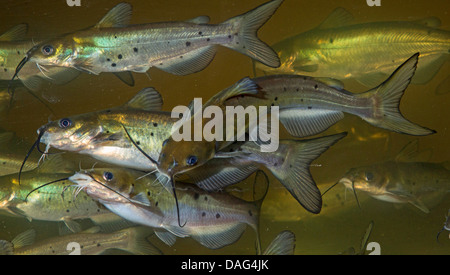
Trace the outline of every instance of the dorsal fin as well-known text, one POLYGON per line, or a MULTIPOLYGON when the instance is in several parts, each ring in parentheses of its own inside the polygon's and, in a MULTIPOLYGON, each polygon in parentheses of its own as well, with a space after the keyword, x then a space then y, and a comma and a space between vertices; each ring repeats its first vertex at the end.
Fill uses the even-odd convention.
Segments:
POLYGON ((431 16, 433 17, 429 17, 413 21, 414 22, 418 24, 426 26, 432 28, 439 28, 441 25, 441 20, 437 17, 431 16))
POLYGON ((124 105, 124 107, 136 109, 139 109, 147 111, 159 111, 162 109, 163 101, 162 97, 158 91, 151 87, 142 89, 136 96, 135 96, 128 102, 124 105))
POLYGON ((349 25, 353 22, 354 18, 352 14, 345 9, 341 7, 337 7, 317 28, 318 29, 325 29, 336 28, 344 26, 349 25))
POLYGON ((106 14, 95 27, 96 28, 103 28, 120 27, 124 27, 130 24, 132 13, 132 5, 128 3, 121 3, 117 5, 106 14))
POLYGON ((411 141, 403 147, 395 158, 396 163, 397 162, 426 162, 430 160, 432 155, 432 151, 431 149, 420 151, 419 150, 419 144, 417 139, 411 141))
POLYGON ((208 24, 210 21, 210 17, 208 16, 200 16, 196 17, 185 21, 188 22, 198 24, 208 24))
POLYGON ((20 24, 18 25, 13 27, 0 36, 0 41, 17 41, 24 40, 27 32, 28 30, 28 25, 26 24, 20 24))

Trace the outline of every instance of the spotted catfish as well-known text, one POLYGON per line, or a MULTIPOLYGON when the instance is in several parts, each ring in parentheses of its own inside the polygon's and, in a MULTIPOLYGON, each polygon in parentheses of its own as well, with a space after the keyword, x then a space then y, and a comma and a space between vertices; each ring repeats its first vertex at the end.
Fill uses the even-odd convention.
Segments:
POLYGON ((45 66, 50 65, 73 68, 93 74, 98 74, 104 72, 129 72, 146 73, 152 66, 176 75, 186 75, 200 71, 207 67, 214 57, 218 45, 230 48, 248 56, 270 67, 278 67, 280 63, 277 54, 266 44, 258 39, 256 35, 258 30, 274 13, 281 4, 283 0, 272 0, 242 15, 234 17, 220 24, 208 24, 209 20, 208 16, 201 16, 185 22, 166 22, 135 25, 129 25, 132 9, 131 5, 126 3, 119 4, 114 8, 95 26, 86 30, 79 31, 39 44, 31 49, 22 63, 29 61, 45 66))
MULTIPOLYGON (((69 178, 90 196, 101 203, 107 208, 118 215, 135 223, 155 228, 156 235, 166 243, 170 245, 174 244, 175 237, 191 237, 203 245, 211 249, 217 249, 233 243, 238 240, 248 225, 256 231, 259 248, 258 221, 262 199, 255 202, 249 202, 239 199, 224 192, 212 193, 199 189, 192 185, 179 183, 177 186, 179 213, 172 195, 159 184, 155 184, 156 178, 153 174, 148 176, 141 172, 120 168, 112 169, 95 169, 91 171, 78 172, 69 178), (183 224, 179 226, 180 218, 183 224)), ((255 178, 255 184, 264 184, 266 189, 268 184, 267 177, 260 171, 255 178)))
MULTIPOLYGON (((21 24, 13 27, 0 36, 0 80, 11 80, 14 76, 16 67, 26 55, 27 51, 34 46, 33 42, 25 37, 29 26, 25 24, 21 24)), ((46 80, 57 84, 63 84, 77 77, 80 72, 73 69, 51 66, 44 68, 31 63, 25 65, 17 75, 19 81, 30 90, 35 91, 39 89, 46 80)), ((10 87, 12 85, 8 83, 10 87)))
POLYGON ((17 173, 0 177, 0 209, 8 213, 18 216, 24 217, 30 220, 40 220, 47 221, 64 222, 71 231, 76 232, 80 231, 80 225, 74 220, 91 218, 95 222, 100 222, 110 220, 112 224, 116 221, 120 223, 119 219, 110 219, 111 213, 101 205, 88 197, 84 194, 80 194, 83 198, 79 199, 74 203, 73 196, 74 187, 70 187, 71 183, 67 178, 74 173, 67 169, 66 164, 59 154, 41 164, 37 169, 22 173, 21 183, 19 184, 17 173), (48 186, 46 184, 61 179, 65 179, 48 186))

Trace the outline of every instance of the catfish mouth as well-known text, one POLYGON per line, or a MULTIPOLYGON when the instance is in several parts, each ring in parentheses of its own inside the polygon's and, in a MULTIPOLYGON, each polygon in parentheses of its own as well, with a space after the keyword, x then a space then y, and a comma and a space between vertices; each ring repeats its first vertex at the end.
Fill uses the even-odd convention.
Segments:
POLYGON ((347 188, 353 190, 354 188, 353 189, 354 185, 354 182, 348 178, 344 177, 345 178, 341 178, 338 182, 338 183, 342 184, 347 188))

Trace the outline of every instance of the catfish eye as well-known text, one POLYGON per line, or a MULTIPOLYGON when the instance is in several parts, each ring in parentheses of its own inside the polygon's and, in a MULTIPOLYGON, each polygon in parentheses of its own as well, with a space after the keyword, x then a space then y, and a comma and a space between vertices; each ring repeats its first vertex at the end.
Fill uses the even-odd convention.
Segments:
POLYGON ((198 160, 199 159, 195 156, 189 156, 186 161, 187 165, 192 166, 196 164, 197 164, 198 160))
POLYGON ((67 118, 63 118, 65 119, 61 119, 59 122, 59 126, 62 128, 66 128, 71 126, 72 124, 71 120, 67 118))
POLYGON ((42 48, 42 52, 43 54, 48 56, 52 54, 53 54, 54 50, 53 46, 49 45, 44 46, 42 48))
POLYGON ((113 173, 111 172, 104 172, 103 177, 106 181, 111 181, 114 177, 113 173))
POLYGON ((372 181, 374 177, 373 173, 369 172, 367 172, 366 171, 365 176, 366 181, 372 181))

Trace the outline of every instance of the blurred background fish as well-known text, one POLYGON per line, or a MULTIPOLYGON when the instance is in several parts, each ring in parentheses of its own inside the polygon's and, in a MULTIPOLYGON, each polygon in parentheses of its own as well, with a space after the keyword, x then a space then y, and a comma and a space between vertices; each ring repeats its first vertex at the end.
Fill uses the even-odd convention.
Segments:
POLYGON ((353 79, 368 87, 372 87, 380 83, 407 58, 416 52, 420 52, 419 67, 412 81, 413 84, 424 84, 430 81, 449 58, 450 40, 450 31, 439 29, 441 22, 437 17, 426 18, 421 20, 409 21, 374 22, 355 24, 351 13, 343 8, 337 8, 318 26, 311 30, 285 39, 273 45, 274 50, 279 54, 281 62, 280 69, 270 69, 257 63, 257 67, 268 73, 304 74, 316 77, 327 77, 340 80, 353 79))
POLYGON ((417 139, 409 144, 400 152, 395 161, 388 161, 363 167, 352 168, 338 181, 350 189, 366 193, 376 199, 397 204, 410 203, 425 213, 429 213, 431 208, 443 200, 450 193, 450 170, 446 167, 447 163, 414 162, 410 157, 417 149, 417 139))
POLYGON ((152 234, 151 230, 145 228, 139 227, 125 229, 112 233, 99 233, 99 227, 94 227, 83 232, 50 238, 35 242, 36 232, 33 228, 18 235, 10 242, 4 240, 0 240, 0 255, 69 255, 73 253, 73 255, 96 255, 101 254, 110 249, 115 249, 124 250, 137 255, 160 255, 163 253, 145 238, 152 234))

